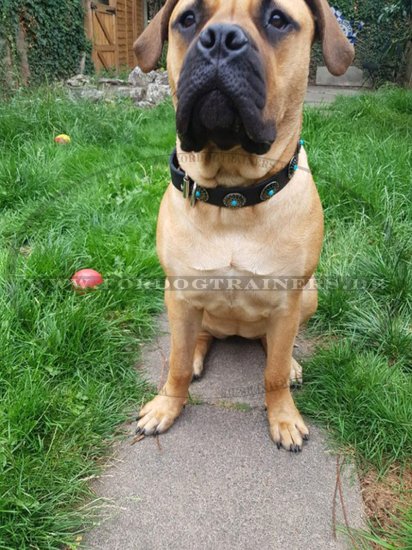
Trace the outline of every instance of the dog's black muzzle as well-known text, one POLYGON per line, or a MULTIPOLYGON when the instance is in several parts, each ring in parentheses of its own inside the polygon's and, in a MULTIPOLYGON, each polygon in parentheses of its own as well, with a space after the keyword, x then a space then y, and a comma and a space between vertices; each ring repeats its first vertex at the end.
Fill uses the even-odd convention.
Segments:
POLYGON ((263 112, 266 102, 266 82, 264 70, 257 49, 248 35, 240 26, 231 24, 214 24, 208 26, 199 36, 188 52, 179 79, 177 94, 178 99, 177 116, 177 130, 183 151, 201 151, 210 140, 221 149, 226 150, 240 144, 248 152, 258 154, 266 153, 276 138, 275 121, 263 121, 263 112))

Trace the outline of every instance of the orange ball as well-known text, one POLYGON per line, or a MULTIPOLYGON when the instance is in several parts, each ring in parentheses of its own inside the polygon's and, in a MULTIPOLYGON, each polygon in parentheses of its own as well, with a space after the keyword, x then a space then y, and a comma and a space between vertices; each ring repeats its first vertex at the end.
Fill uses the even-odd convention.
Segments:
POLYGON ((71 141, 71 137, 65 134, 61 134, 57 136, 54 139, 55 142, 61 144, 69 144, 71 141))

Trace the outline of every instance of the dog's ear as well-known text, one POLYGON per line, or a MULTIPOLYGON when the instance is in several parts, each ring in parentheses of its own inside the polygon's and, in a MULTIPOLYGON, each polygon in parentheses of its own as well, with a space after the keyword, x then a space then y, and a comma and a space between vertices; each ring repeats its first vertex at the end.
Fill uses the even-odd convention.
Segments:
POLYGON ((348 40, 341 29, 327 1, 328 0, 306 0, 314 14, 317 28, 317 34, 322 44, 323 55, 327 68, 333 75, 338 76, 344 74, 352 62, 355 54, 353 45, 348 40))
POLYGON ((161 57, 163 45, 167 39, 169 22, 172 12, 178 1, 179 0, 167 0, 165 4, 138 38, 133 45, 134 51, 137 58, 137 64, 144 72, 148 72, 156 68, 157 63, 161 57))

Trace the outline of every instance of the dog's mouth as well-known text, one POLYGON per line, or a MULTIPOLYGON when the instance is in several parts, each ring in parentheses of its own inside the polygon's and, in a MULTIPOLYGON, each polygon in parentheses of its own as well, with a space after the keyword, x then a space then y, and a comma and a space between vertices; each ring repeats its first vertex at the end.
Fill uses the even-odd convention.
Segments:
POLYGON ((190 147, 193 139, 193 145, 198 144, 201 146, 202 142, 206 139, 216 144, 219 149, 228 150, 239 144, 246 150, 256 149, 257 145, 247 133, 240 114, 231 99, 219 90, 214 90, 205 94, 194 106, 188 134, 186 136, 188 143, 184 144, 190 147))
POLYGON ((245 55, 238 57, 234 60, 221 59, 218 63, 205 59, 195 44, 188 52, 181 72, 177 91, 178 103, 176 118, 178 136, 184 151, 201 151, 210 141, 220 149, 227 150, 239 145, 248 152, 261 155, 267 152, 275 140, 276 134, 274 121, 265 121, 263 113, 266 102, 266 84, 263 68, 256 49, 250 47, 245 55))

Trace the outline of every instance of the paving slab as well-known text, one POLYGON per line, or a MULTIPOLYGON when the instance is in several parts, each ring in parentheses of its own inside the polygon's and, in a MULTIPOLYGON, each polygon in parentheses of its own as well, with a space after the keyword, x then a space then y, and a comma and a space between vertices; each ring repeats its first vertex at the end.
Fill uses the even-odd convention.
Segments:
MULTIPOLYGON (((337 459, 330 451, 324 432, 311 425, 311 438, 300 455, 276 449, 269 436, 267 421, 260 394, 265 357, 259 343, 231 339, 219 343, 211 350, 203 380, 192 385, 193 391, 204 403, 188 405, 173 427, 158 438, 149 437, 132 445, 135 423, 128 425, 129 435, 116 449, 113 463, 93 485, 98 496, 108 500, 99 525, 85 537, 83 548, 106 550, 223 550, 235 548, 241 550, 279 550, 283 548, 313 550, 345 549, 353 547, 349 539, 340 533, 335 540, 333 533, 334 498, 337 474, 337 459), (241 395, 234 395, 229 390, 235 386, 241 395), (240 407, 237 403, 247 403, 249 407, 240 407)), ((167 372, 168 337, 166 321, 162 316, 159 341, 143 350, 147 378, 158 384, 167 372)), ((350 465, 343 469, 341 477, 342 489, 349 525, 353 528, 363 528, 363 505, 356 475, 350 465)), ((342 506, 336 498, 336 516, 338 524, 343 524, 342 506)))
MULTIPOLYGON (((335 541, 333 534, 333 502, 336 480, 336 459, 327 451, 322 433, 313 427, 310 441, 300 455, 279 451, 270 441, 264 412, 260 410, 244 412, 207 405, 188 405, 179 420, 170 431, 158 438, 147 438, 132 446, 126 441, 118 451, 116 462, 95 485, 96 494, 110 499, 110 517, 85 538, 85 547, 98 550, 237 549, 274 550, 284 548, 314 550, 351 548, 346 539, 341 536, 335 541)), ((343 474, 344 495, 350 526, 362 526, 362 505, 358 487, 346 470, 343 474)), ((342 522, 342 512, 338 505, 337 521, 342 522)))
MULTIPOLYGON (((214 340, 205 362, 204 372, 201 379, 193 382, 190 387, 190 394, 192 398, 211 404, 221 404, 228 402, 263 408, 264 404, 264 396, 263 373, 265 365, 265 353, 259 340, 252 341, 237 337, 233 337, 222 340, 214 340)), ((158 389, 162 387, 167 377, 170 348, 170 335, 166 314, 158 318, 158 336, 157 340, 143 349, 141 365, 142 373, 146 380, 155 385, 158 389)), ((298 337, 293 355, 298 361, 304 356, 308 356, 310 345, 303 337, 298 337)))
POLYGON ((350 66, 343 76, 333 76, 324 65, 317 68, 316 79, 316 84, 323 86, 357 87, 371 87, 371 84, 367 75, 360 69, 354 66, 350 66))
POLYGON ((305 99, 305 104, 313 106, 326 106, 334 102, 337 97, 342 95, 347 96, 352 96, 357 95, 361 93, 365 93, 365 88, 349 88, 329 86, 321 86, 309 85, 308 88, 305 99))

